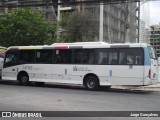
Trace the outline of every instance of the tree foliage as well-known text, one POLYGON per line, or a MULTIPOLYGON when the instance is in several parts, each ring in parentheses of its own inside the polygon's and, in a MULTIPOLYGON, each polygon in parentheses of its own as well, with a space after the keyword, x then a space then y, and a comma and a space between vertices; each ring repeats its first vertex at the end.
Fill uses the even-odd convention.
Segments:
POLYGON ((0 42, 1 46, 7 46, 5 47, 12 46, 31 45, 37 45, 44 44, 53 43, 52 38, 53 37, 56 30, 56 24, 55 26, 53 25, 48 21, 44 18, 44 15, 42 10, 36 10, 29 8, 19 8, 21 9, 17 9, 10 11, 12 12, 2 13, 0 15, 0 42), (48 36, 49 34, 50 36, 50 37, 48 36))
POLYGON ((67 24, 68 19, 71 13, 69 12, 68 12, 64 11, 66 12, 62 11, 60 15, 61 15, 61 18, 59 22, 58 21, 58 26, 62 28, 64 28, 67 24))
POLYGON ((86 12, 73 12, 69 17, 65 28, 66 30, 66 32, 70 39, 68 41, 76 42, 83 41, 81 42, 90 41, 94 41, 95 37, 99 36, 98 35, 98 27, 96 21, 95 22, 93 18, 94 18, 93 14, 89 13, 91 12, 84 11, 86 12))
POLYGON ((94 41, 95 39, 98 35, 98 27, 96 21, 93 20, 94 16, 90 12, 86 11, 81 12, 75 11, 71 13, 62 13, 61 20, 58 22, 60 23, 59 25, 60 27, 63 31, 58 38, 60 39, 57 41, 64 42, 77 42, 90 41, 94 41))

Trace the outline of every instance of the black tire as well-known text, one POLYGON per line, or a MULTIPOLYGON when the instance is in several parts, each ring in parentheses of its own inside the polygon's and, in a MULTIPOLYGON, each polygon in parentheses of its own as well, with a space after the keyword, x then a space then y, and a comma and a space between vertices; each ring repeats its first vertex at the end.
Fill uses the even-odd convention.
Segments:
POLYGON ((29 78, 27 74, 21 74, 18 78, 19 84, 24 86, 29 85, 29 78))
POLYGON ((99 81, 97 77, 93 76, 90 76, 86 78, 85 81, 84 86, 85 84, 86 89, 94 91, 99 89, 99 81))
POLYGON ((36 82, 34 83, 38 86, 42 86, 46 83, 44 82, 36 82))

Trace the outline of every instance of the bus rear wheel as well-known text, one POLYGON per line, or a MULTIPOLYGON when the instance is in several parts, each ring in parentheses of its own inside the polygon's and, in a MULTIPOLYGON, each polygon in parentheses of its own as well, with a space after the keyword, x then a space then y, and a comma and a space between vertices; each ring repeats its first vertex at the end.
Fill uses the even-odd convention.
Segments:
POLYGON ((91 90, 93 90, 94 91, 99 89, 99 81, 97 77, 93 76, 90 76, 86 78, 85 81, 84 86, 85 84, 86 89, 91 90))
POLYGON ((24 74, 21 74, 18 78, 18 80, 20 84, 21 85, 26 86, 24 85, 29 85, 29 79, 28 75, 24 74))

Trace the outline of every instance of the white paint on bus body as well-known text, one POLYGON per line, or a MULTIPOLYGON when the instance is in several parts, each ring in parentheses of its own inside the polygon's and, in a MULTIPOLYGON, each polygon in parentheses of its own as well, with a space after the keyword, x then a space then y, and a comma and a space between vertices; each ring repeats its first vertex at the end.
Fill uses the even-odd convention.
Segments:
MULTIPOLYGON (((17 76, 19 72, 24 71, 29 75, 29 81, 48 82, 67 83, 84 85, 83 84, 83 80, 86 74, 95 74, 99 79, 99 81, 101 86, 106 85, 147 85, 156 84, 157 82, 158 77, 157 60, 155 59, 150 58, 149 55, 147 46, 150 46, 146 44, 117 44, 95 43, 71 43, 65 44, 59 43, 61 44, 54 44, 52 45, 53 49, 57 47, 58 48, 69 49, 72 47, 77 47, 81 46, 82 48, 80 49, 89 48, 91 49, 98 48, 142 48, 144 52, 144 65, 104 65, 78 64, 28 64, 16 65, 3 68, 3 74, 2 78, 5 80, 17 80, 17 76)), ((22 47, 18 47, 18 48, 18 50, 25 49, 26 47, 27 50, 31 49, 33 50, 38 49, 44 50, 43 47, 45 47, 45 49, 49 49, 52 47, 50 46, 25 46, 27 47, 20 46, 22 47)), ((7 50, 12 50, 12 47, 7 50)), ((14 49, 17 48, 17 47, 13 47, 14 49)))

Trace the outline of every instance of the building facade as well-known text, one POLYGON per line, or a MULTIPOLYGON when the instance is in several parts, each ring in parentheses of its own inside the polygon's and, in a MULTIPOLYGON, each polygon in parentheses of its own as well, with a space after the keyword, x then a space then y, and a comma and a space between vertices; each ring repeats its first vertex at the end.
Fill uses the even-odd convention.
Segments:
MULTIPOLYGON (((88 18, 89 21, 94 21, 95 23, 96 28, 98 32, 99 37, 94 37, 96 38, 92 40, 95 41, 104 41, 110 43, 120 43, 129 42, 133 43, 135 42, 139 42, 139 26, 139 16, 137 17, 139 10, 140 9, 134 9, 137 8, 137 2, 129 2, 118 4, 111 4, 107 3, 107 4, 104 3, 102 4, 90 2, 91 3, 80 3, 81 1, 86 1, 84 0, 56 0, 58 4, 59 3, 63 3, 56 6, 42 6, 45 10, 45 17, 51 21, 53 21, 53 23, 57 16, 58 21, 59 20, 61 11, 77 11, 82 12, 89 11, 91 15, 92 13, 92 18, 88 18), (73 4, 68 4, 71 2, 79 2, 79 3, 73 4)), ((8 0, 4 0, 9 2, 12 4, 30 4, 49 3, 55 3, 55 0, 14 0, 10 1, 8 0)))
POLYGON ((158 25, 153 25, 152 24, 151 29, 146 30, 148 31, 148 38, 150 39, 150 43, 155 49, 157 56, 160 57, 160 24, 158 25))
POLYGON ((0 0, 0 5, 4 5, 5 6, 0 8, 2 9, 0 9, 2 12, 6 10, 12 10, 13 8, 17 8, 18 6, 22 7, 20 6, 25 6, 34 7, 36 9, 43 9, 44 11, 45 18, 49 20, 53 23, 54 23, 57 18, 55 9, 57 9, 57 5, 46 5, 50 3, 50 4, 54 2, 53 1, 55 2, 53 3, 56 3, 55 0, 5 0, 0 0), (12 7, 9 7, 10 6, 12 7))
MULTIPOLYGON (((120 43, 129 42, 134 43, 139 41, 138 33, 139 25, 139 16, 137 17, 139 10, 140 9, 136 9, 138 4, 135 2, 128 2, 130 3, 112 4, 107 4, 103 3, 103 4, 94 3, 90 3, 76 4, 73 8, 73 5, 61 5, 58 7, 59 15, 61 11, 68 10, 77 10, 81 12, 89 11, 94 17, 88 19, 95 21, 95 25, 97 26, 97 31, 99 31, 99 37, 96 38, 92 41, 104 41, 110 43, 120 43)), ((82 1, 80 0, 67 0, 68 1, 82 1)), ((64 2, 65 0, 59 0, 59 2, 64 2)))
POLYGON ((139 31, 140 29, 139 34, 139 42, 142 43, 148 43, 149 45, 150 41, 151 40, 147 39, 148 37, 147 38, 148 32, 145 28, 145 22, 144 21, 140 21, 140 26, 139 31))

